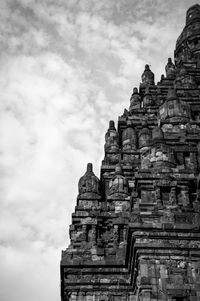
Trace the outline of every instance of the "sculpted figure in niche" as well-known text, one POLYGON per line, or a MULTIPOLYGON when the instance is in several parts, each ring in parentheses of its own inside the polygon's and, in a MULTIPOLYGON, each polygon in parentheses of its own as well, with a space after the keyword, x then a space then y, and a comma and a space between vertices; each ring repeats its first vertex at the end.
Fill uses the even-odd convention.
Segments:
POLYGON ((168 62, 165 68, 166 73, 166 77, 169 78, 170 78, 174 79, 176 74, 176 72, 175 65, 173 63, 171 58, 168 58, 168 62))
POLYGON ((126 178, 122 175, 122 169, 120 164, 117 164, 115 170, 115 176, 110 180, 109 185, 109 195, 118 194, 124 194, 128 195, 128 182, 126 178))
POLYGON ((92 163, 88 163, 87 166, 87 170, 85 174, 80 179, 78 184, 79 192, 79 196, 86 196, 84 197, 95 195, 99 195, 99 180, 95 175, 93 172, 93 170, 92 163))
POLYGON ((142 84, 147 85, 152 85, 156 84, 154 82, 154 74, 150 69, 149 65, 147 63, 145 66, 145 69, 142 75, 142 84))

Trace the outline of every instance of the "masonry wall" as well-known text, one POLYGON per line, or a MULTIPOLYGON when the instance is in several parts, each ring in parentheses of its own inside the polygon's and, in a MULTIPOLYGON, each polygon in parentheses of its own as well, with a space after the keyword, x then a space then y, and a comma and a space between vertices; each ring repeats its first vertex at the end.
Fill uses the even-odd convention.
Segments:
POLYGON ((68 248, 62 252, 61 267, 61 301, 82 301, 110 301, 200 301, 200 295, 200 5, 195 5, 188 9, 186 16, 186 25, 177 41, 174 57, 174 62, 169 58, 165 69, 167 74, 161 76, 161 80, 155 85, 154 74, 146 64, 139 88, 134 88, 130 100, 130 105, 119 118, 117 128, 111 120, 105 136, 105 155, 101 164, 100 180, 94 175, 91 162, 88 164, 86 172, 79 180, 79 192, 70 230, 70 236, 71 242, 68 248))

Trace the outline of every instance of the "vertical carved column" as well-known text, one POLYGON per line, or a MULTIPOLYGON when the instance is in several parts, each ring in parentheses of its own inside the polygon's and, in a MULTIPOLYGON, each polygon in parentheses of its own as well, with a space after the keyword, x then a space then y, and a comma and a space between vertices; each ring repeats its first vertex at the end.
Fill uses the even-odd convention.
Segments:
POLYGON ((197 146, 198 152, 198 157, 197 158, 198 162, 198 166, 200 169, 200 143, 199 141, 197 146))
POLYGON ((113 232, 113 242, 114 246, 117 246, 118 244, 119 239, 119 235, 118 230, 119 232, 118 227, 118 225, 114 225, 113 232))
POLYGON ((176 205, 177 201, 176 203, 176 188, 175 187, 171 187, 171 189, 169 197, 169 204, 173 206, 176 205))
POLYGON ((83 225, 82 226, 83 236, 83 240, 86 241, 87 241, 88 237, 87 229, 87 225, 85 224, 83 225))
POLYGON ((155 197, 157 204, 159 207, 162 206, 161 197, 161 192, 160 187, 156 187, 155 190, 155 197))
POLYGON ((185 186, 182 192, 183 201, 183 205, 185 206, 189 205, 189 188, 186 186, 185 186))
POLYGON ((193 168, 197 169, 197 156, 195 152, 191 153, 191 163, 193 167, 193 168))
POLYGON ((183 205, 184 206, 188 206, 189 204, 189 190, 187 186, 183 186, 182 185, 181 190, 179 194, 178 200, 179 204, 183 205))
POLYGON ((123 241, 126 241, 126 235, 127 231, 126 227, 124 227, 123 232, 123 241))
POLYGON ((160 274, 159 281, 159 290, 161 294, 163 300, 168 300, 165 297, 167 293, 166 292, 167 275, 167 270, 165 264, 161 264, 159 268, 159 276, 160 274))
POLYGON ((91 239, 94 244, 96 244, 96 225, 92 225, 92 228, 91 239))
POLYGON ((181 165, 185 164, 184 163, 183 153, 179 152, 178 151, 177 156, 178 164, 181 165))
POLYGON ((138 300, 145 301, 151 301, 151 293, 149 289, 146 289, 142 291, 141 294, 141 299, 138 300))

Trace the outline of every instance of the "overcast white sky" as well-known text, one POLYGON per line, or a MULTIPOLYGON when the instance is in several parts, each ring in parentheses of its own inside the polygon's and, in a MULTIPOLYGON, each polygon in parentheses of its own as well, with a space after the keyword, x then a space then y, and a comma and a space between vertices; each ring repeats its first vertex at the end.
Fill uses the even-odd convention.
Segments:
POLYGON ((59 278, 59 265, 61 249, 65 249, 68 244, 68 229, 76 200, 78 181, 85 171, 87 162, 93 162, 95 172, 98 177, 103 154, 104 136, 110 119, 116 120, 129 105, 129 100, 134 86, 138 87, 145 64, 150 64, 157 82, 163 72, 168 57, 173 57, 175 42, 185 23, 185 15, 187 8, 200 1, 179 0, 51 0, 1 0, 0 5, 0 150, 1 157, 0 210, 1 214, 0 227, 0 301, 60 301, 59 278))

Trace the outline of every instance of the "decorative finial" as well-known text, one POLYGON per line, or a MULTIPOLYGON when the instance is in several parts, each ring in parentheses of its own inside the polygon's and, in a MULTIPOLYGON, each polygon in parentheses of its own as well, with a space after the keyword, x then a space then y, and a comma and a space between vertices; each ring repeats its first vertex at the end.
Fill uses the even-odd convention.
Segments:
POLYGON ((114 129, 115 131, 115 124, 113 120, 110 120, 109 123, 109 129, 112 130, 114 129))
POLYGON ((138 94, 138 90, 137 87, 134 87, 133 90, 133 94, 138 94))
POLYGON ((93 172, 93 167, 92 163, 88 163, 87 166, 87 172, 93 172))
POLYGON ((87 165, 87 169, 85 173, 80 179, 78 185, 79 194, 78 197, 92 198, 93 197, 99 194, 99 180, 95 175, 93 172, 93 167, 92 163, 88 163, 87 165))

